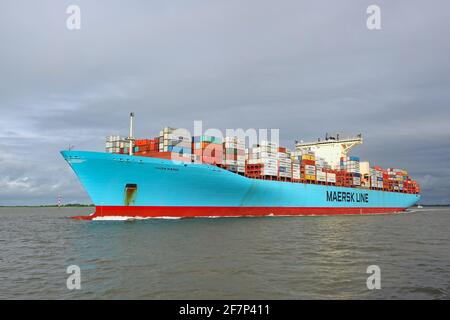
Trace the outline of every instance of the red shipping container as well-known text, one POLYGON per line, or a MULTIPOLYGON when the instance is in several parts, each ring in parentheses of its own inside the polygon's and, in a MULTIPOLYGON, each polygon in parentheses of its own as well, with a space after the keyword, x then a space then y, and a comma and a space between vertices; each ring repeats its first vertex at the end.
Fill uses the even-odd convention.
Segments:
POLYGON ((307 159, 301 161, 302 165, 310 165, 315 166, 315 160, 305 160, 307 159))

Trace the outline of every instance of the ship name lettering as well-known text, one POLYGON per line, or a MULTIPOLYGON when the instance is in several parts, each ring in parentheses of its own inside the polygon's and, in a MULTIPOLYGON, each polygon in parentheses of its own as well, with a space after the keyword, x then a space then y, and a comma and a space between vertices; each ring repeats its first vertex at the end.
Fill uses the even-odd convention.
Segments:
POLYGON ((326 201, 331 202, 363 202, 368 203, 369 201, 369 197, 367 193, 362 194, 364 193, 345 192, 327 191, 326 196, 326 201))

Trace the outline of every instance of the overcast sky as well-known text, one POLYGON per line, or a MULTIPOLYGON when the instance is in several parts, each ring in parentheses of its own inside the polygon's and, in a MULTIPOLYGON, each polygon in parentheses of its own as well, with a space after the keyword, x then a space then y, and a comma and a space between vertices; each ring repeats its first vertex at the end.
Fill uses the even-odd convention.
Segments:
POLYGON ((103 150, 105 137, 110 134, 126 135, 130 110, 136 113, 136 132, 138 136, 155 136, 164 125, 192 128, 194 120, 203 120, 204 127, 225 128, 279 128, 282 144, 291 148, 295 139, 317 139, 327 132, 362 133, 366 143, 351 152, 380 166, 405 168, 422 184, 424 203, 450 203, 450 2, 446 0, 421 1, 405 0, 387 1, 343 0, 339 1, 253 0, 61 1, 1 0, 0 8, 0 205, 55 203, 60 193, 64 202, 91 202, 75 176, 58 152, 70 145, 83 150, 103 150), (381 30, 369 31, 366 26, 366 9, 371 3, 381 6, 381 30), (81 30, 68 30, 66 9, 71 3, 81 7, 81 30))

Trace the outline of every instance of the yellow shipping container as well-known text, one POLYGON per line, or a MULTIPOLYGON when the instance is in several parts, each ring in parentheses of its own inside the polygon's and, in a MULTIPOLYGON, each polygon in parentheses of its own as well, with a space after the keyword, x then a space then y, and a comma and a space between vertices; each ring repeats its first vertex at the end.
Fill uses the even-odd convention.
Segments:
POLYGON ((313 155, 305 154, 303 155, 302 156, 302 160, 314 160, 315 162, 315 156, 313 155))
POLYGON ((305 175, 305 179, 308 180, 316 180, 316 179, 315 175, 305 175))

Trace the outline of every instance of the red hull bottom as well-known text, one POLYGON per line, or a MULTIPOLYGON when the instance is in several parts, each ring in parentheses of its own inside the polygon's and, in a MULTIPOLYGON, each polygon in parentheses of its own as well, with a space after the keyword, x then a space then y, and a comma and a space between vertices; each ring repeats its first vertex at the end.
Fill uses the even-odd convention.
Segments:
POLYGON ((326 207, 322 208, 318 207, 227 207, 161 207, 153 206, 149 207, 127 206, 97 206, 94 214, 90 216, 83 216, 73 217, 74 219, 85 220, 91 220, 97 218, 119 217, 142 218, 163 218, 161 217, 174 218, 203 217, 234 217, 275 216, 303 216, 326 215, 349 215, 372 214, 380 214, 397 213, 405 211, 405 208, 346 208, 326 207))

